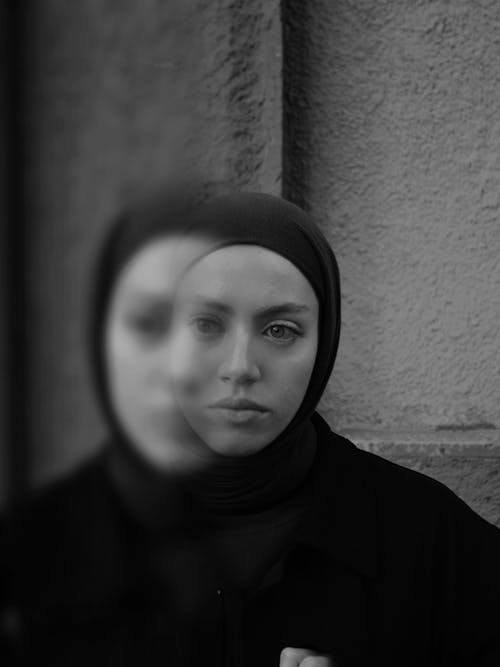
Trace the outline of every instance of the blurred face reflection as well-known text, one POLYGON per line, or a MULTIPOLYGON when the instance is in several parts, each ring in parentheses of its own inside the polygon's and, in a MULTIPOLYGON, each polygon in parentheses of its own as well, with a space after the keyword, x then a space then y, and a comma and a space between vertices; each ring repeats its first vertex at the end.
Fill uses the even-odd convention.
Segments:
POLYGON ((180 275, 205 246, 202 241, 191 240, 179 242, 174 236, 150 242, 136 253, 120 273, 111 298, 105 334, 106 357, 109 389, 114 409, 121 426, 133 444, 148 461, 161 468, 190 467, 200 462, 200 458, 207 449, 198 439, 179 412, 172 392, 170 372, 170 353, 172 326, 172 306, 175 287, 180 275))
POLYGON ((316 357, 318 330, 318 302, 312 287, 300 271, 281 255, 258 246, 236 245, 214 251, 195 263, 184 276, 178 294, 178 331, 176 337, 176 392, 180 407, 190 425, 213 451, 227 456, 244 456, 259 451, 274 440, 289 424, 304 398, 316 357))

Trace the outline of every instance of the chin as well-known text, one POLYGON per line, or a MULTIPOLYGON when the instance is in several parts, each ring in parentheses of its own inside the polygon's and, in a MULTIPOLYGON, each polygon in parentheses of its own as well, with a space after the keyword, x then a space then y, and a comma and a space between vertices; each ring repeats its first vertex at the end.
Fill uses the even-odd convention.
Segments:
POLYGON ((269 444, 267 441, 264 443, 255 442, 254 440, 247 442, 237 439, 233 437, 227 439, 222 437, 211 441, 206 441, 207 445, 213 452, 222 456, 231 457, 244 457, 249 456, 258 452, 265 448, 269 444))

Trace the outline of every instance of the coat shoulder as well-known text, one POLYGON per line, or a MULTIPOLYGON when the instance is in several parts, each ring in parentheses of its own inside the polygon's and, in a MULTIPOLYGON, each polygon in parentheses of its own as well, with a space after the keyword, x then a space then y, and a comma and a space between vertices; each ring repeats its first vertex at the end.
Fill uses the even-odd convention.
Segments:
POLYGON ((331 466, 341 465, 347 473, 360 480, 363 487, 373 498, 377 508, 387 516, 394 516, 396 520, 432 523, 457 522, 463 526, 473 526, 490 531, 500 539, 500 530, 475 513, 457 494, 441 482, 420 472, 398 464, 372 452, 362 449, 346 438, 332 431, 326 422, 321 419, 319 444, 323 449, 330 450, 331 466))

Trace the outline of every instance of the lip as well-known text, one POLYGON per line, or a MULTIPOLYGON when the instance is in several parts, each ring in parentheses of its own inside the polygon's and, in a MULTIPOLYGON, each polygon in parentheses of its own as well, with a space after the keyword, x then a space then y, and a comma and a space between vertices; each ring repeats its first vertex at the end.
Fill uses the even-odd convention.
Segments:
POLYGON ((245 398, 228 397, 220 400, 210 406, 213 408, 217 408, 239 412, 243 411, 246 412, 258 412, 262 413, 269 412, 269 410, 260 404, 245 398))
POLYGON ((242 427, 256 425, 268 415, 270 411, 263 406, 248 399, 231 397, 220 400, 209 407, 220 416, 225 423, 237 427, 242 427))

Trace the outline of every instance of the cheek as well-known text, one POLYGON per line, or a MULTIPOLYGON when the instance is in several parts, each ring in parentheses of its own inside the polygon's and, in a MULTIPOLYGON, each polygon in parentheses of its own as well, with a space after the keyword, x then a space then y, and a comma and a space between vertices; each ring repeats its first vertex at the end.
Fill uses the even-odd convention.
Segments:
POLYGON ((313 365, 307 364, 303 365, 289 365, 277 379, 277 397, 280 401, 284 410, 292 410, 295 412, 304 398, 309 382, 313 365))
POLYGON ((208 347, 186 342, 185 344, 174 349, 171 375, 173 387, 181 395, 194 397, 204 391, 210 391, 212 384, 218 380, 220 364, 224 361, 224 346, 214 346, 208 347))
POLYGON ((280 377, 280 380, 284 382, 293 383, 293 389, 297 392, 301 391, 305 392, 315 363, 317 347, 316 340, 312 339, 311 341, 306 341, 301 345, 281 354, 275 353, 269 356, 268 362, 269 368, 274 369, 274 374, 280 377))
POLYGON ((110 388, 113 400, 118 403, 118 407, 125 409, 133 409, 144 400, 144 390, 150 375, 149 365, 146 361, 144 354, 128 341, 122 338, 109 347, 107 358, 107 369, 110 388))
POLYGON ((300 406, 308 388, 316 357, 316 345, 311 345, 304 349, 301 354, 292 358, 283 359, 279 365, 275 361, 274 388, 277 406, 280 412, 288 416, 292 413, 292 417, 300 406))

